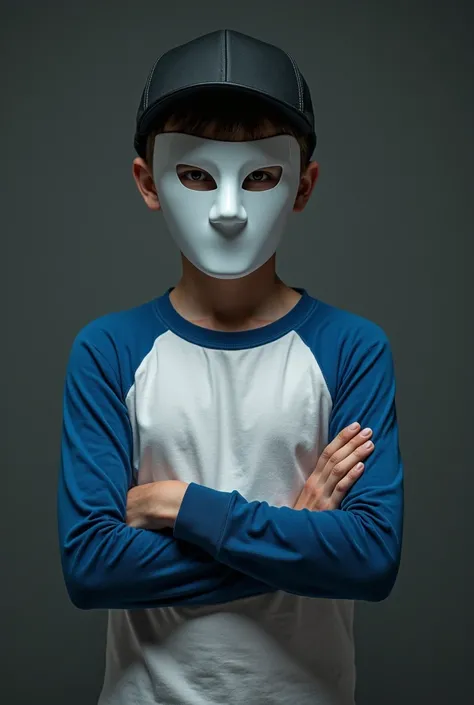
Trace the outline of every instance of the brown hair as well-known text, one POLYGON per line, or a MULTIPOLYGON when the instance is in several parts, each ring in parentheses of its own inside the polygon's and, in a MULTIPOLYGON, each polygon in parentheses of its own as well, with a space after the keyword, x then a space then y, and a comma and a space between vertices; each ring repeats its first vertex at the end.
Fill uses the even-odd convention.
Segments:
POLYGON ((301 149, 301 171, 305 170, 310 160, 308 138, 287 122, 276 109, 270 107, 257 96, 244 96, 233 93, 226 96, 214 94, 206 96, 206 100, 199 103, 194 99, 184 98, 178 99, 165 111, 161 115, 148 136, 146 150, 146 162, 151 169, 153 162, 154 144, 156 135, 166 131, 177 131, 202 137, 206 129, 212 127, 212 134, 215 139, 237 140, 237 135, 245 135, 239 139, 257 139, 269 136, 284 134, 293 135, 297 140, 301 149))

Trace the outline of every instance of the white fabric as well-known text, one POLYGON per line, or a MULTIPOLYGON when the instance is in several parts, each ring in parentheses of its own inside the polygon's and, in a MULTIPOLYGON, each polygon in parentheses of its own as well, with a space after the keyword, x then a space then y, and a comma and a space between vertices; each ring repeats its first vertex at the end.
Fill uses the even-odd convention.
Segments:
MULTIPOLYGON (((275 506, 292 505, 326 444, 332 404, 330 393, 314 355, 296 332, 291 332, 270 343, 246 349, 212 349, 193 344, 169 331, 159 336, 137 370, 126 400, 132 425, 134 445, 134 464, 139 483, 171 479, 193 481, 223 491, 237 490, 249 500, 264 500, 275 506)), ((352 629, 353 605, 351 601, 307 598, 279 592, 213 606, 165 608, 109 612, 106 676, 99 705, 352 705, 355 679, 354 649, 352 629)))

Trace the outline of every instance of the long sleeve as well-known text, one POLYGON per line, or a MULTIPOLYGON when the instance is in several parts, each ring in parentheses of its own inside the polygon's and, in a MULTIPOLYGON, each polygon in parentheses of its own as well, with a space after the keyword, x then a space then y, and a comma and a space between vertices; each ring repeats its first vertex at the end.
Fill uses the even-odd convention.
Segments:
POLYGON ((365 472, 347 495, 339 510, 319 512, 271 506, 267 502, 247 501, 239 492, 221 492, 193 483, 187 489, 174 528, 174 535, 201 547, 218 560, 259 580, 264 580, 277 589, 304 596, 378 601, 387 597, 393 587, 398 571, 401 551, 403 518, 403 472, 399 448, 395 401, 395 386, 392 355, 388 341, 382 331, 370 345, 362 343, 350 348, 340 374, 331 415, 329 433, 330 441, 341 430, 355 420, 372 428, 375 450, 367 460, 365 472))
POLYGON ((70 355, 64 390, 61 459, 57 498, 59 541, 63 574, 70 598, 76 606, 83 609, 102 608, 111 609, 157 607, 168 605, 195 605, 214 604, 272 591, 271 586, 217 561, 201 548, 181 541, 169 533, 153 532, 126 526, 126 495, 132 484, 132 430, 117 373, 103 355, 85 335, 79 335, 75 341, 70 355))

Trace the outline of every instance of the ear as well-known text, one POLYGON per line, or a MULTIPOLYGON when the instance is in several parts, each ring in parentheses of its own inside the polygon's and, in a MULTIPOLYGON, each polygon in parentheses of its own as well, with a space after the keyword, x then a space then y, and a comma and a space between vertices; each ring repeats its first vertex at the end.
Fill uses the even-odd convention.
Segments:
POLYGON ((141 158, 137 158, 133 160, 132 173, 138 189, 148 207, 152 210, 160 210, 160 205, 156 188, 151 170, 147 163, 141 158))
POLYGON ((305 207, 310 197, 317 180, 319 173, 319 166, 317 162, 313 161, 308 164, 306 169, 301 176, 300 184, 293 209, 294 212, 301 212, 305 207))

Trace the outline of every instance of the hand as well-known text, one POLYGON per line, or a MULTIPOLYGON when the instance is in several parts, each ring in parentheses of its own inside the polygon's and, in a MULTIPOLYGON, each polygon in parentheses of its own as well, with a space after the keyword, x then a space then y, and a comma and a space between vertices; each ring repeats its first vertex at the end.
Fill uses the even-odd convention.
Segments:
POLYGON ((127 497, 126 524, 132 527, 157 531, 174 525, 183 498, 189 483, 178 481, 158 481, 136 486, 129 490, 127 497))
POLYGON ((338 509, 344 497, 364 471, 363 461, 374 451, 374 444, 369 448, 364 447, 372 435, 372 430, 364 437, 359 430, 361 425, 357 424, 357 428, 351 430, 349 426, 342 430, 338 435, 324 450, 319 459, 315 469, 306 482, 293 508, 298 509, 308 509, 314 511, 321 511, 338 509))

